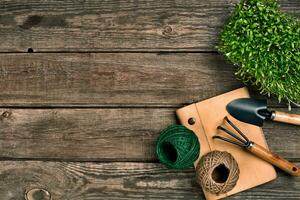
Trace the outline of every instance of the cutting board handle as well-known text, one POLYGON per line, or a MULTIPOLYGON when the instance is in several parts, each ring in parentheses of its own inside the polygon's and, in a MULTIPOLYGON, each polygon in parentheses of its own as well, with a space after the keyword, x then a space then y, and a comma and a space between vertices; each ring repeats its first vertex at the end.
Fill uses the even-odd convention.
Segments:
POLYGON ((261 146, 257 144, 253 143, 250 149, 248 150, 251 152, 262 159, 274 165, 283 170, 289 174, 295 176, 300 176, 300 170, 297 166, 281 157, 280 156, 273 153, 261 146))
POLYGON ((289 124, 300 125, 300 115, 287 113, 283 112, 275 111, 275 115, 273 119, 274 121, 287 123, 289 124))

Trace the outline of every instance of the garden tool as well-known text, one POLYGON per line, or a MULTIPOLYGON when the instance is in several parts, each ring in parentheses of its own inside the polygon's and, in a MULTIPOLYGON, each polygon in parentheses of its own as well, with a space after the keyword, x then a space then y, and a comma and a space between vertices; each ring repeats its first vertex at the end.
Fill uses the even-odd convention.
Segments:
POLYGON ((233 138, 233 139, 226 137, 225 137, 218 135, 213 136, 213 139, 219 139, 239 146, 247 150, 253 154, 254 155, 273 165, 274 165, 283 170, 289 174, 295 176, 300 176, 300 170, 297 166, 281 157, 271 152, 265 148, 249 140, 243 132, 236 126, 226 117, 225 116, 225 120, 239 135, 236 134, 221 126, 218 127, 218 129, 226 133, 233 138))
POLYGON ((244 98, 240 98, 230 102, 226 107, 226 108, 230 115, 243 122, 249 123, 254 125, 261 126, 263 125, 264 120, 270 120, 274 121, 287 123, 296 125, 300 125, 300 115, 294 114, 284 113, 286 112, 272 111, 267 109, 267 101, 265 100, 260 99, 244 98))

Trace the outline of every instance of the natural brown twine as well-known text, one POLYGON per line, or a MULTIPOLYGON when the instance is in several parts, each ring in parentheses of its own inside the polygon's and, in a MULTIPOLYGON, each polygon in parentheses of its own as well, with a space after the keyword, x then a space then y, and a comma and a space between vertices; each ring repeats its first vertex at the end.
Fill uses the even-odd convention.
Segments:
POLYGON ((203 156, 200 160, 196 168, 196 174, 198 183, 206 190, 211 193, 217 195, 228 192, 233 189, 236 184, 238 180, 240 171, 237 163, 233 156, 229 153, 224 151, 225 152, 219 151, 212 151, 203 156))

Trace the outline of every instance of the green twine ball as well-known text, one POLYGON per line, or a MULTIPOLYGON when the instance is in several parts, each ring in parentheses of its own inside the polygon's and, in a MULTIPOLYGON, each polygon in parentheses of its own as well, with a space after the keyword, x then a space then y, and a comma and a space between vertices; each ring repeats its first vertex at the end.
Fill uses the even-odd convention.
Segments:
POLYGON ((163 130, 160 135, 157 141, 156 148, 156 153, 159 161, 165 165, 169 168, 174 169, 184 169, 192 166, 197 159, 199 155, 200 149, 200 145, 197 137, 194 132, 190 130, 184 126, 180 125, 171 125, 163 130))

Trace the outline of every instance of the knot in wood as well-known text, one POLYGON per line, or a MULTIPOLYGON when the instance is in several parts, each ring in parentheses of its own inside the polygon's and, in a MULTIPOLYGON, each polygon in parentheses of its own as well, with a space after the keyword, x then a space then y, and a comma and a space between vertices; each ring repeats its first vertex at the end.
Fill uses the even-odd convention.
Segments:
POLYGON ((51 200, 51 195, 47 190, 39 188, 33 188, 35 189, 28 190, 25 194, 25 200, 51 200))
POLYGON ((162 33, 164 36, 172 36, 176 35, 176 33, 171 26, 168 25, 164 27, 162 33))
POLYGON ((2 117, 5 118, 7 118, 11 116, 11 112, 10 111, 6 111, 2 113, 2 117))

